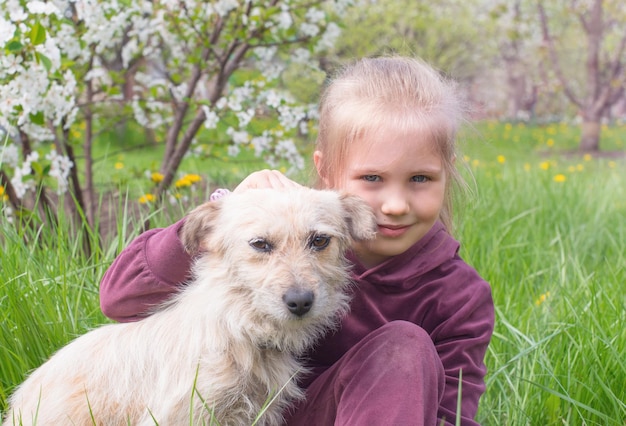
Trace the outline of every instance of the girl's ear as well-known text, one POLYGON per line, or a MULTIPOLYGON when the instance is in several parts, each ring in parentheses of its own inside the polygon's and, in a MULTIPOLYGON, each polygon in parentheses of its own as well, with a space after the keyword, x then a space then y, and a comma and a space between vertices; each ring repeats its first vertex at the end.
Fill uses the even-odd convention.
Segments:
POLYGON ((316 150, 313 154, 313 159, 318 175, 323 182, 325 187, 329 187, 329 182, 327 177, 323 175, 321 171, 322 165, 322 159, 323 155, 321 151, 316 150))

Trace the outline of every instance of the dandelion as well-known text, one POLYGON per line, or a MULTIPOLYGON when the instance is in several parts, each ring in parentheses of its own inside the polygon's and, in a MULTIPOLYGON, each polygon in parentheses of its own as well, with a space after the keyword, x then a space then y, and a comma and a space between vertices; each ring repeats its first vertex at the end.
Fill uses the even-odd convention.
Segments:
POLYGON ((147 193, 139 198, 139 203, 144 204, 149 203, 155 201, 155 197, 153 194, 149 193, 147 193))
POLYGON ((194 183, 200 182, 202 179, 200 175, 196 174, 189 174, 185 177, 193 184, 194 183))
POLYGON ((545 293, 540 295, 535 301, 535 305, 538 306, 539 306, 545 302, 550 297, 550 293, 549 291, 545 293))
POLYGON ((563 174, 558 174, 554 176, 553 180, 556 182, 565 182, 566 180, 566 176, 563 174))
POLYGON ((546 141, 546 145, 549 147, 555 146, 554 145, 554 139, 550 138, 546 141))
POLYGON ((202 180, 201 176, 197 174, 187 174, 182 177, 176 181, 175 186, 177 188, 189 187, 198 182, 202 180))
POLYGON ((591 154, 586 154, 583 156, 583 160, 587 162, 592 160, 592 158, 593 158, 591 154))
POLYGON ((540 163, 540 168, 543 170, 548 170, 550 167, 550 163, 549 161, 545 161, 540 163))
POLYGON ((0 201, 3 202, 8 200, 8 196, 5 192, 5 190, 4 186, 0 185, 0 201))
POLYGON ((175 187, 178 188, 188 187, 191 186, 191 182, 185 177, 182 177, 175 182, 175 187))
POLYGON ((164 179, 164 175, 158 172, 154 172, 150 174, 150 180, 153 182, 158 184, 159 183, 164 179))
POLYGON ((121 162, 117 162, 114 164, 114 168, 117 170, 120 170, 124 168, 124 164, 121 162))
POLYGON ((523 166, 524 171, 529 172, 531 169, 531 165, 529 163, 525 163, 523 166))
POLYGON ((576 170, 578 171, 582 171, 584 170, 584 166, 583 164, 580 164, 576 165, 576 170))
POLYGON ((608 163, 608 167, 612 169, 616 167, 616 162, 614 161, 609 161, 608 163))
POLYGON ((480 165, 480 161, 478 159, 474 159, 472 162, 472 166, 474 167, 478 167, 480 165))
POLYGON ((506 160, 505 156, 501 155, 498 155, 497 158, 498 163, 503 164, 507 161, 506 160))

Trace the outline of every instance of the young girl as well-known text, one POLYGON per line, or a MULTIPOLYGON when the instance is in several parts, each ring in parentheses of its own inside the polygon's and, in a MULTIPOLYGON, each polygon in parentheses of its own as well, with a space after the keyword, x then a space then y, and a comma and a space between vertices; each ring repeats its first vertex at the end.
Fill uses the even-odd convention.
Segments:
MULTIPOLYGON (((307 357, 313 373, 305 379, 307 399, 287 415, 289 425, 419 425, 454 424, 458 415, 463 425, 472 425, 484 386, 486 369, 483 360, 493 330, 494 309, 489 285, 458 255, 459 243, 451 237, 451 186, 460 179, 455 167, 455 140, 463 109, 452 85, 425 63, 410 58, 389 57, 360 60, 344 69, 327 87, 320 103, 320 129, 314 159, 321 187, 345 191, 363 197, 375 211, 379 228, 375 240, 357 244, 350 255, 356 284, 350 310, 337 332, 329 334, 307 357), (461 380, 460 413, 456 408, 461 380)), ((119 321, 139 320, 149 308, 169 297, 187 279, 193 255, 185 252, 178 237, 181 221, 167 228, 150 230, 137 238, 113 263, 101 283, 101 308, 106 315, 119 321)), ((278 172, 265 170, 251 174, 234 191, 257 187, 283 188, 297 185, 278 172)))

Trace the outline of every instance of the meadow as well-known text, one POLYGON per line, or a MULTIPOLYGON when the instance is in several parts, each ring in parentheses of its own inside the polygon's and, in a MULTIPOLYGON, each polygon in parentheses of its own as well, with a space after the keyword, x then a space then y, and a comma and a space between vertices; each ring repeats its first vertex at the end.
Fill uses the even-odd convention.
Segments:
MULTIPOLYGON (((496 310, 496 329, 485 360, 489 369, 486 394, 482 398, 477 419, 485 425, 626 425, 626 202, 626 157, 572 155, 579 133, 577 126, 556 123, 536 127, 520 124, 484 122, 462 135, 458 162, 469 184, 457 207, 455 236, 462 242, 461 255, 491 283, 496 310)), ((205 159, 187 159, 178 183, 178 207, 154 211, 150 207, 150 191, 159 175, 153 174, 158 163, 158 148, 151 155, 142 150, 122 151, 112 142, 99 154, 98 181, 102 187, 120 194, 113 207, 117 216, 106 238, 92 232, 91 239, 97 242, 90 256, 83 254, 80 235, 68 234, 69 218, 60 217, 60 225, 17 232, 5 219, 0 225, 0 410, 4 410, 11 389, 61 345, 92 327, 108 321, 98 309, 98 283, 117 253, 137 235, 148 216, 152 226, 165 226, 178 218, 196 200, 204 197, 209 186, 233 186, 249 171, 262 166, 253 161, 230 159, 218 152, 205 159)), ((603 128, 603 149, 625 152, 626 127, 617 125, 603 128)))

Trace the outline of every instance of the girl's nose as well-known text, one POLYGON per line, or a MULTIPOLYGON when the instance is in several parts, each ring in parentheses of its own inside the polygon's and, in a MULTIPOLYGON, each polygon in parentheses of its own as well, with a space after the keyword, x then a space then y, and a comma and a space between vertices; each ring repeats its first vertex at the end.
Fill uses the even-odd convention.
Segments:
POLYGON ((410 209, 408 199, 401 191, 388 192, 385 196, 381 205, 381 212, 386 215, 390 215, 395 216, 403 215, 408 213, 410 209))

